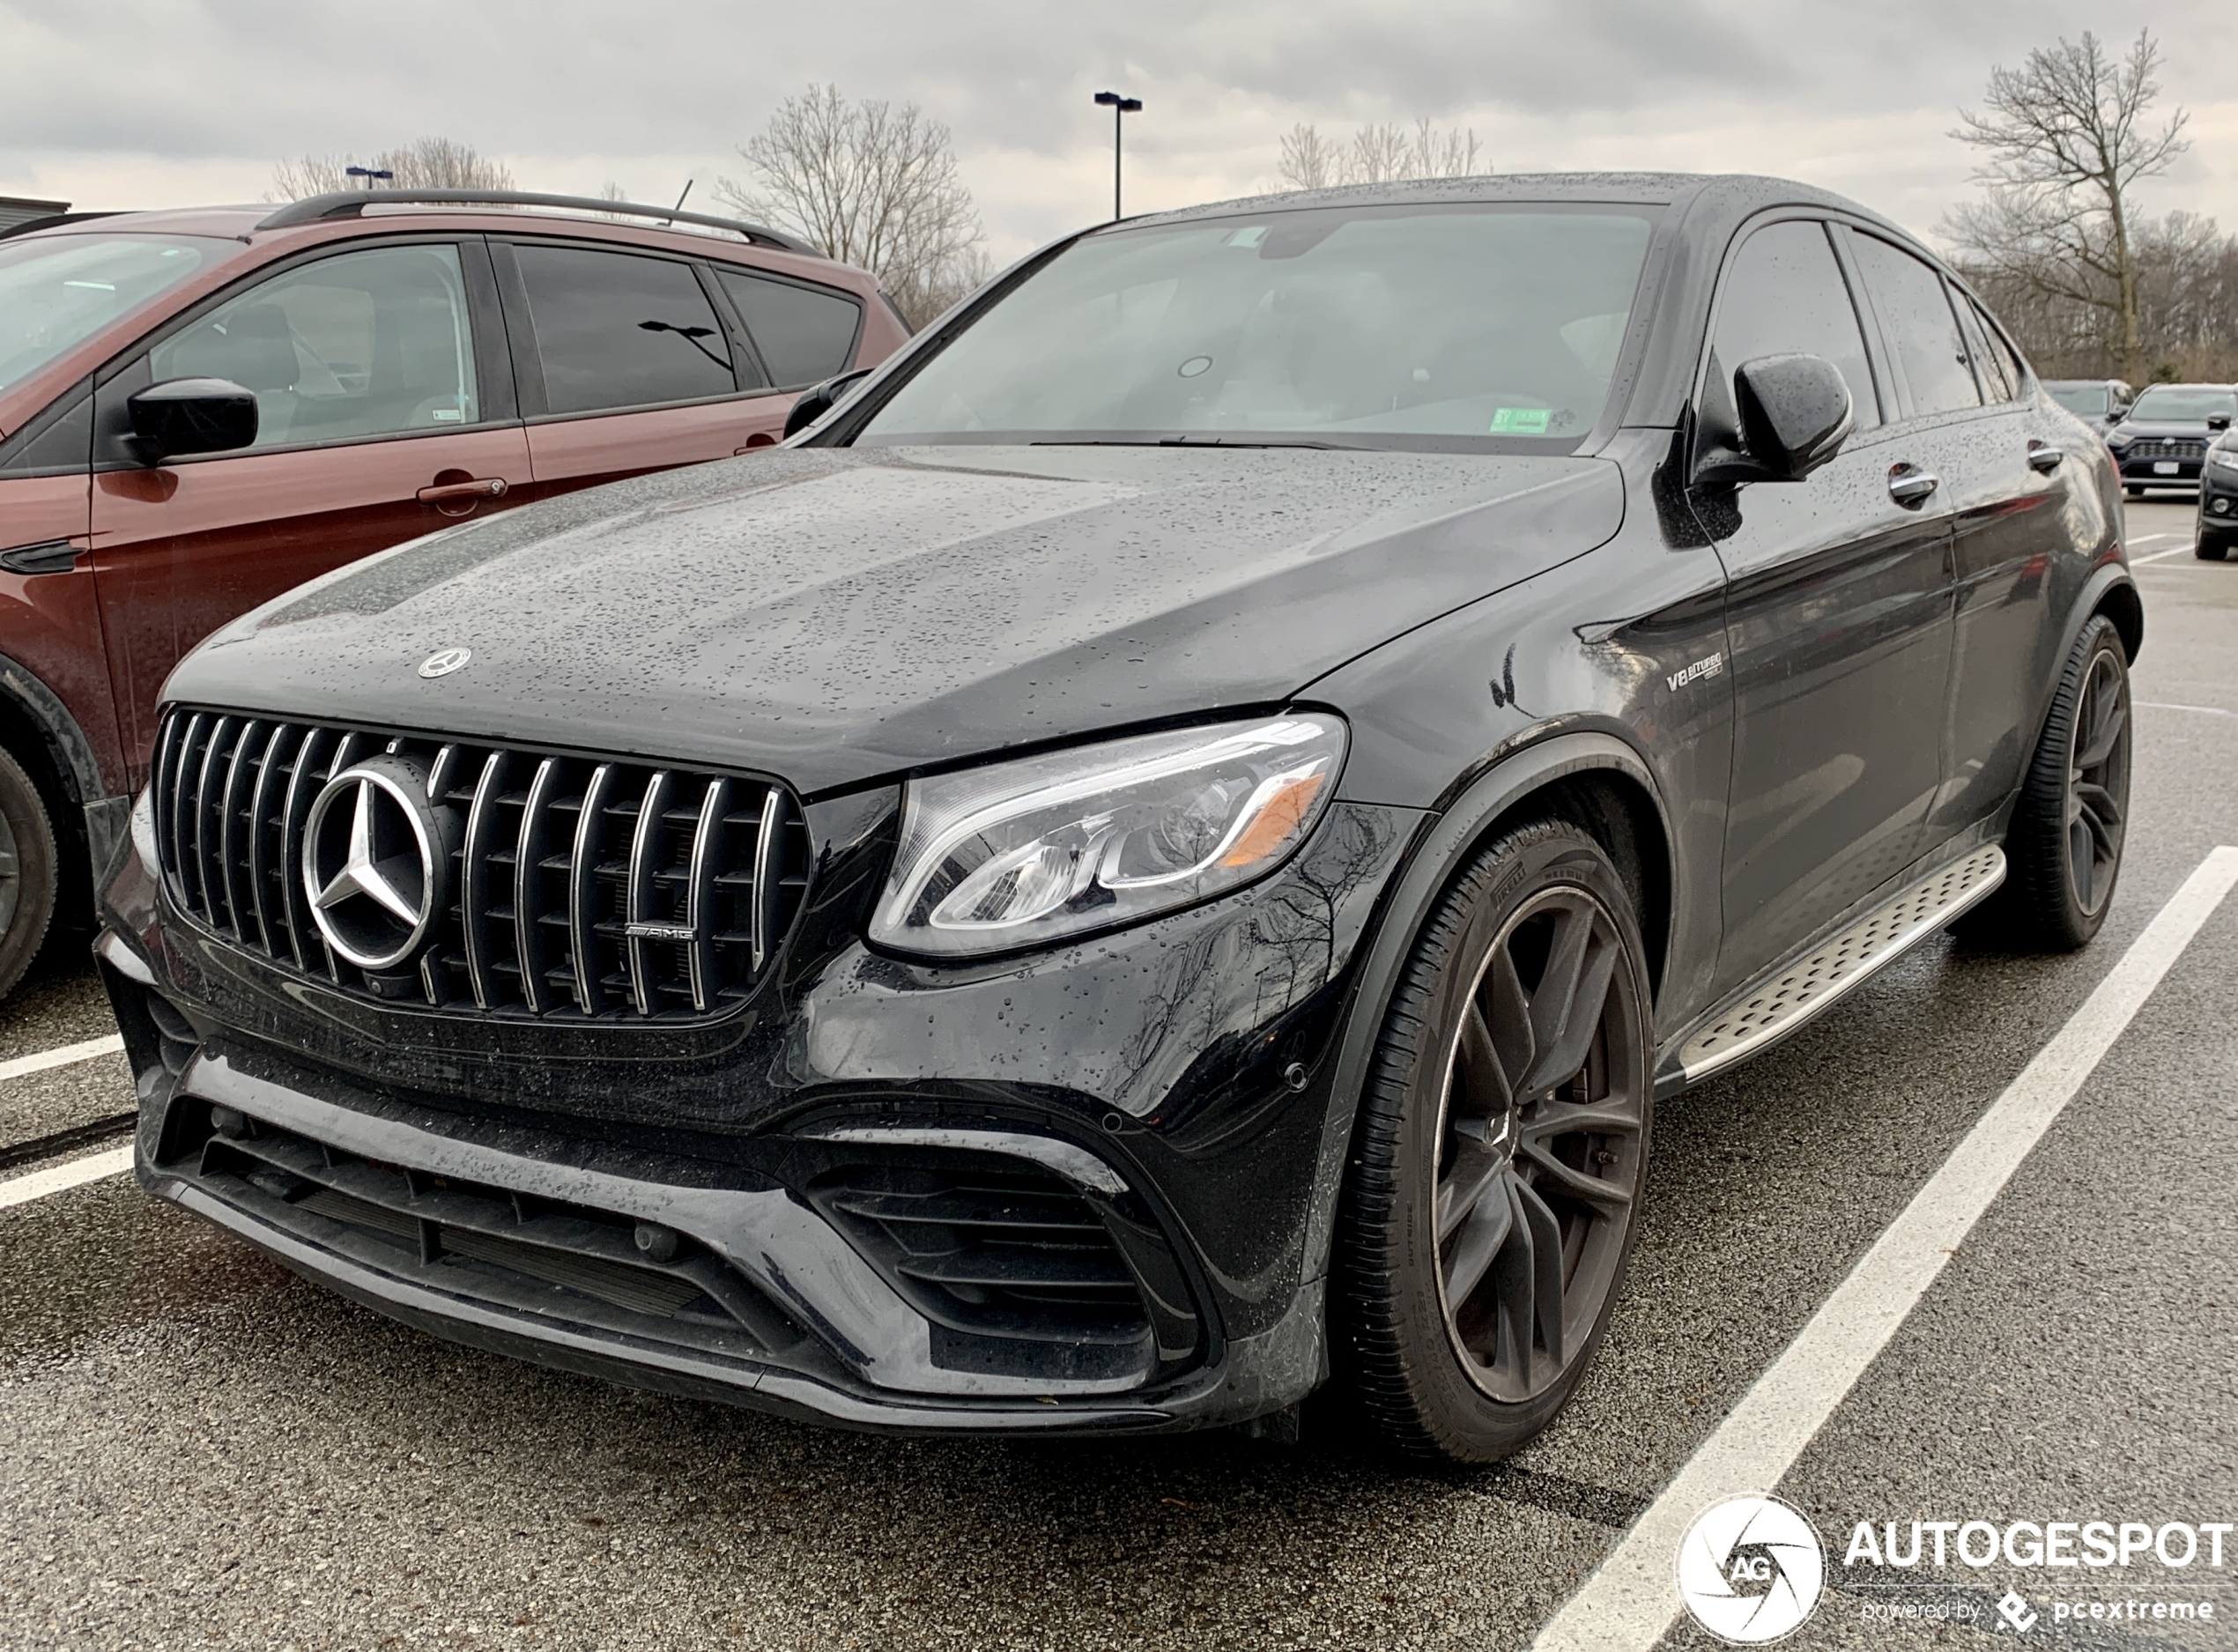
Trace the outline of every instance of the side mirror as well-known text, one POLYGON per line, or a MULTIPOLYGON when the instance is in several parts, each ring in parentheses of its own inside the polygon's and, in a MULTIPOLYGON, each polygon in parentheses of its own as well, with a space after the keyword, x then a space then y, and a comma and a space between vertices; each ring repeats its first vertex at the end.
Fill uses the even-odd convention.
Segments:
POLYGON ((827 379, 802 392, 788 416, 782 434, 788 439, 817 422, 874 369, 861 368, 827 379))
POLYGON ((1797 481, 1832 459, 1853 428, 1853 409, 1848 387, 1839 370, 1825 359, 1805 353, 1756 358, 1741 365, 1733 374, 1738 447, 1720 443, 1705 454, 1695 470, 1695 483, 1728 485, 1752 481, 1797 481))
POLYGON ((2232 422, 2231 415, 2225 413, 2214 413, 2208 416, 2205 422, 2207 429, 2212 432, 2227 431, 2232 422))
POLYGON ((127 404, 134 436, 142 456, 152 464, 178 456, 226 451, 249 447, 259 431, 256 394, 233 382, 212 378, 167 380, 130 396, 127 404))

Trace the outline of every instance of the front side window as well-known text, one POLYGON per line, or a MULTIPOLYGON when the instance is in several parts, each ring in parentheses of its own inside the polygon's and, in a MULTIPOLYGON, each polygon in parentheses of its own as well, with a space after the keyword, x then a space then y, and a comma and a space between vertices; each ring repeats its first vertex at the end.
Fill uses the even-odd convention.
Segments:
POLYGON ((1733 372, 1748 360, 1784 352, 1821 356, 1840 370, 1849 389, 1856 428, 1870 428, 1881 423, 1861 326, 1824 226, 1814 221, 1794 220, 1770 225, 1748 236, 1726 278, 1713 345, 1712 369, 1730 391, 1733 372))
POLYGON ((2149 387, 2139 395, 2128 411, 2128 418, 2135 422, 2201 423, 2212 415, 2238 416, 2238 396, 2229 390, 2212 387, 2159 385, 2149 387))
POLYGON ((1982 401, 1940 272, 1916 257, 1872 235, 1859 233, 1853 239, 1858 264, 1909 388, 1913 415, 1922 416, 1981 405, 1982 401))
POLYGON ((243 249, 239 243, 209 237, 130 234, 71 233, 33 237, 0 244, 0 392, 13 387, 113 322, 243 249))
POLYGON ((1573 447, 1599 419, 1619 361, 1655 216, 1651 207, 1471 204, 1324 208, 1109 229, 1081 238, 1023 281, 916 371, 865 423, 857 441, 1294 441, 1360 447, 1573 447))
POLYGON ((523 246, 515 249, 531 313, 549 412, 567 414, 644 406, 734 394, 738 389, 726 336, 692 267, 672 260, 575 248, 523 246))
POLYGON ((1954 294, 1958 313, 1968 347, 1974 361, 1984 403, 2000 404, 2012 401, 2018 394, 2019 376, 2017 367, 1993 327, 1973 302, 1962 294, 1954 294))
POLYGON ((256 393, 259 418, 256 449, 461 428, 480 418, 468 305, 456 249, 450 245, 389 247, 341 254, 295 268, 257 285, 161 344, 150 353, 154 381, 201 377, 227 379, 256 393))
POLYGON ((776 388, 803 387, 845 371, 851 363, 862 321, 862 306, 841 294, 723 269, 718 277, 758 349, 776 388))

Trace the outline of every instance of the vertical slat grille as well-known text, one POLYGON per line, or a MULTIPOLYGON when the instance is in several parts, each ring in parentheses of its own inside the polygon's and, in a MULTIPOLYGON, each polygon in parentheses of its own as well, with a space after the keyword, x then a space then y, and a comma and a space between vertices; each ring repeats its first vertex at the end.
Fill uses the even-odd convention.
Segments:
POLYGON ((449 1013, 617 1021, 713 1016, 751 996, 767 971, 805 898, 811 846, 799 808, 782 788, 755 780, 181 709, 169 714, 159 734, 153 784, 162 875, 174 907, 204 928, 254 953, 386 1004, 417 1004, 449 1013), (387 972, 366 972, 328 947, 314 917, 303 873, 305 837, 314 802, 337 774, 385 752, 419 767, 432 808, 452 821, 441 840, 457 846, 441 884, 448 894, 424 949, 387 972))

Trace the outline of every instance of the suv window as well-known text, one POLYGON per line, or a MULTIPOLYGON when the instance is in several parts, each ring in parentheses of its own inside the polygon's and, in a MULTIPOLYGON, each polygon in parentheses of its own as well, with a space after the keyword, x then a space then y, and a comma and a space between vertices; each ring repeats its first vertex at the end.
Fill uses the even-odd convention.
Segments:
POLYGON ((1853 241, 1860 270, 1909 387, 1912 413, 1921 416, 1980 405, 1982 401, 1941 275, 1929 264, 1877 237, 1860 233, 1853 241))
POLYGON ((529 300, 550 413, 563 414, 648 405, 734 394, 739 389, 726 335, 692 267, 670 259, 575 248, 520 245, 514 248, 529 300))
POLYGON ((859 303, 838 294, 727 269, 719 270, 719 278, 755 344, 775 386, 787 389, 811 384, 846 370, 851 363, 863 315, 859 303))
POLYGON ((154 348, 150 365, 155 381, 207 376, 231 380, 256 393, 259 418, 256 448, 456 427, 477 422, 479 413, 468 306, 455 246, 387 247, 344 254, 295 268, 259 284, 154 348))
POLYGON ((2017 365, 1995 329, 1977 306, 1963 293, 1953 293, 1961 327, 1980 379, 1983 401, 1996 404, 2015 400, 2020 381, 2017 365))
POLYGON ((1771 225, 1751 234, 1734 260, 1720 304, 1711 362, 1730 391, 1731 373, 1748 359, 1797 352, 1821 356, 1840 369, 1849 389, 1856 428, 1870 428, 1881 423, 1862 330, 1849 293, 1822 225, 1797 219, 1771 225))

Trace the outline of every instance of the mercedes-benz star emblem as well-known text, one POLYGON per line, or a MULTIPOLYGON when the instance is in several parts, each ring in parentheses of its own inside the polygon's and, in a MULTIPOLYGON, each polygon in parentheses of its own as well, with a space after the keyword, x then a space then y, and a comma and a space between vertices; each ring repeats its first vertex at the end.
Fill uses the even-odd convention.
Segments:
POLYGON ((433 654, 421 663, 418 670, 422 678, 434 678, 448 675, 464 667, 471 658, 471 649, 463 647, 456 647, 440 650, 433 654))
POLYGON ((363 969, 385 970, 404 963, 424 944, 437 915, 447 907, 451 846, 446 821, 427 800, 426 776, 411 759, 384 753, 354 764, 330 779, 313 804, 306 823, 301 871, 315 925, 339 957, 363 969))

